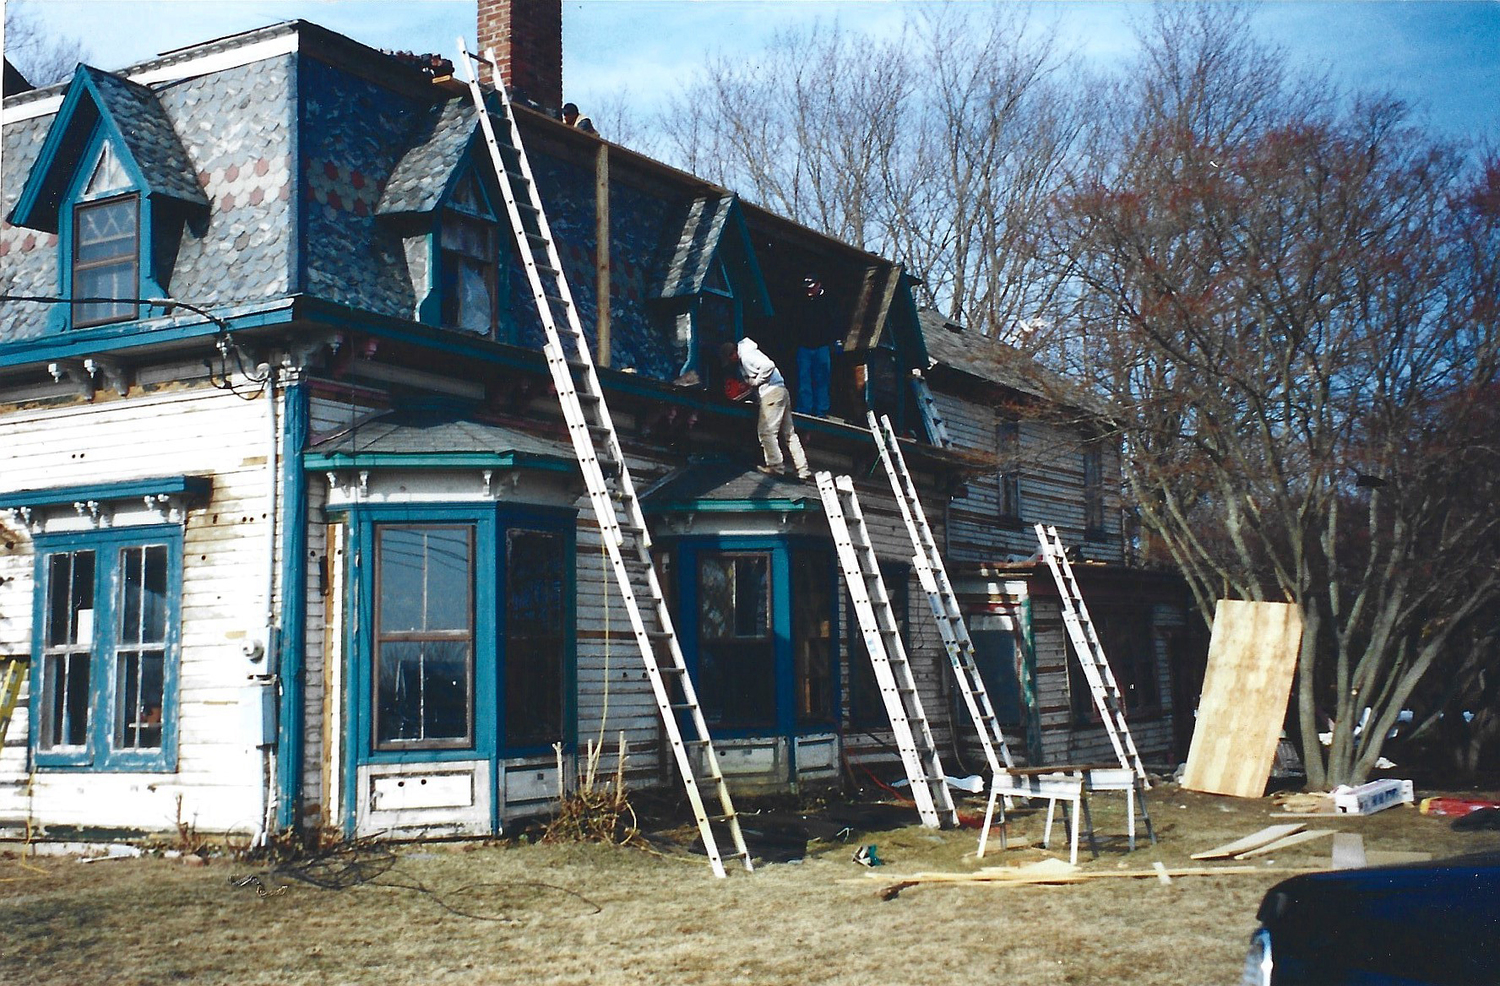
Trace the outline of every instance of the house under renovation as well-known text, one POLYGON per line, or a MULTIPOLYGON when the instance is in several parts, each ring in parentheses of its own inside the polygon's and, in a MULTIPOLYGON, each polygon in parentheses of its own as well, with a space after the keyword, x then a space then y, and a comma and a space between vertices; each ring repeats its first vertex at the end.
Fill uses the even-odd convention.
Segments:
POLYGON ((189 820, 200 832, 260 835, 285 828, 410 837, 487 835, 549 810, 591 741, 623 745, 632 786, 671 786, 707 764, 737 796, 836 784, 851 771, 899 777, 892 724, 816 482, 760 472, 755 407, 726 399, 720 345, 748 336, 794 377, 804 276, 820 277, 837 327, 829 414, 794 416, 814 469, 851 478, 931 738, 953 774, 984 769, 982 753, 913 563, 913 545, 865 415, 887 415, 969 621, 980 670, 1017 761, 1041 764, 1109 759, 1109 747, 1068 651, 1032 523, 1053 524, 1074 555, 1119 678, 1137 744, 1149 763, 1173 757, 1171 660, 1185 608, 1171 580, 1126 568, 1115 451, 1050 388, 1036 386, 1017 355, 916 309, 912 277, 895 263, 798 226, 719 187, 561 122, 561 5, 480 2, 480 48, 493 47, 512 100, 474 94, 450 61, 388 54, 299 20, 210 42, 113 72, 82 65, 66 83, 5 98, 0 301, 0 663, 23 672, 0 758, 0 836, 75 839, 147 835, 189 820), (579 353, 556 349, 558 332, 582 341, 579 353))

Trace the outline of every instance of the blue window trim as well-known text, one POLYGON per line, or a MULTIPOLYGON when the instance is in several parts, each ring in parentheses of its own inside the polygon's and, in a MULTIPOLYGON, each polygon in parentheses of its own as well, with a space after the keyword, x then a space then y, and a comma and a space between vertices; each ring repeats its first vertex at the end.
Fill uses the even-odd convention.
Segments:
POLYGON ((212 487, 211 478, 192 476, 167 476, 105 484, 95 484, 22 490, 0 494, 0 509, 58 505, 90 501, 114 503, 150 498, 182 496, 194 502, 201 502, 207 499, 212 487))
POLYGON ((53 752, 39 748, 40 733, 34 724, 41 722, 43 687, 31 687, 29 708, 30 742, 34 762, 39 769, 86 772, 176 772, 178 756, 178 684, 181 655, 181 604, 183 561, 183 528, 177 523, 35 535, 32 661, 33 682, 43 681, 48 560, 54 554, 88 550, 96 552, 94 633, 91 648, 89 692, 90 723, 85 751, 53 752), (167 635, 163 667, 162 739, 160 749, 148 752, 113 749, 115 682, 113 664, 120 548, 159 544, 168 546, 167 635))
MULTIPOLYGON (((791 737, 841 731, 843 697, 838 672, 843 648, 838 619, 839 588, 829 543, 822 539, 803 537, 716 535, 675 540, 678 606, 675 614, 685 661, 696 685, 700 688, 698 622, 698 567, 700 555, 730 552, 765 553, 771 557, 771 612, 776 682, 775 688, 776 708, 774 735, 791 737), (792 633, 793 604, 791 570, 793 554, 802 548, 829 552, 830 606, 830 634, 834 719, 826 725, 796 723, 795 666, 792 633)), ((768 732, 764 726, 738 729, 714 727, 715 737, 734 738, 764 736, 768 732)))
MULTIPOLYGON (((565 632, 562 687, 564 744, 567 751, 576 747, 576 512, 503 504, 412 504, 352 504, 348 510, 351 543, 347 552, 354 610, 345 621, 346 689, 345 703, 346 741, 350 756, 345 778, 345 829, 352 832, 356 819, 357 767, 372 764, 419 763, 490 760, 491 790, 497 790, 502 761, 552 753, 550 745, 504 748, 504 588, 507 575, 503 535, 513 529, 544 531, 562 536, 565 565, 565 632), (475 529, 474 568, 474 745, 455 749, 376 750, 373 738, 373 667, 375 527, 392 524, 473 524, 475 529)), ((498 800, 492 798, 492 812, 499 813, 498 800)))

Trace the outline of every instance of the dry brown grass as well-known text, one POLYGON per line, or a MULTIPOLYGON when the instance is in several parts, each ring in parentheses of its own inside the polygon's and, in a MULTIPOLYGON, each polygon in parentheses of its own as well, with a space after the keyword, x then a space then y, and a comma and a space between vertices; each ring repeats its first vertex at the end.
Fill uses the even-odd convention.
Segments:
MULTIPOLYGON (((401 846, 394 866, 371 883, 338 892, 291 881, 283 894, 262 898, 229 882, 255 867, 221 860, 204 869, 153 858, 81 864, 69 859, 0 859, 0 983, 74 984, 374 984, 400 986, 451 983, 607 984, 820 984, 862 986, 991 982, 1045 984, 1128 982, 1172 986, 1235 982, 1259 897, 1281 877, 1267 873, 1159 882, 1114 880, 1067 886, 919 885, 883 902, 877 892, 911 872, 1033 862, 1045 853, 1029 847, 974 860, 974 831, 935 832, 912 826, 812 844, 806 862, 763 866, 753 875, 714 881, 703 858, 654 854, 631 848, 583 844, 401 846), (876 844, 887 866, 867 871, 849 859, 857 844, 876 844)), ((1162 842, 1128 855, 1112 844, 1085 870, 1188 866, 1190 854, 1270 825, 1271 802, 1214 798, 1166 788, 1152 792, 1151 809, 1162 842)), ((1452 833, 1447 821, 1400 807, 1365 818, 1314 821, 1314 825, 1361 833, 1370 848, 1451 853, 1500 847, 1500 833, 1452 833)), ((1258 862, 1266 868, 1325 864, 1330 843, 1323 839, 1258 862)), ((1096 796, 1095 824, 1102 834, 1124 831, 1120 798, 1096 796)), ((1012 837, 1039 835, 1039 816, 1017 818, 1012 837)))

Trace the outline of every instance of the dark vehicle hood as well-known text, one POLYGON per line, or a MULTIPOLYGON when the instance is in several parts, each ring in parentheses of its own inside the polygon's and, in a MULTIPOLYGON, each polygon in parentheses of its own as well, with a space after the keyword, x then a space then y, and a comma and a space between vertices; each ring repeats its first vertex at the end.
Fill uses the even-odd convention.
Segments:
POLYGON ((1500 852, 1488 852, 1441 861, 1310 874, 1283 881, 1268 892, 1256 917, 1271 931, 1277 972, 1297 973, 1294 981, 1327 983, 1396 982, 1459 984, 1500 984, 1500 852))

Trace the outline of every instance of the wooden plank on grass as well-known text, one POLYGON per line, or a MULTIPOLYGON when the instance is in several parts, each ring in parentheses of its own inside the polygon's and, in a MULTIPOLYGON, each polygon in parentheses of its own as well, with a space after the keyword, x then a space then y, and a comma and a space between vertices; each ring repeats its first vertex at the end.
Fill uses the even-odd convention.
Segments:
POLYGON ((1181 785, 1185 789, 1241 797, 1260 797, 1264 792, 1283 725, 1301 638, 1300 615, 1292 604, 1222 600, 1218 601, 1194 733, 1181 785))
POLYGON ((1233 857, 1238 860, 1256 857, 1279 851, 1285 848, 1305 842, 1334 835, 1336 830, 1328 829, 1313 829, 1294 833, 1257 848, 1237 854, 1233 857))
POLYGON ((1235 841, 1194 854, 1190 858, 1198 860, 1225 858, 1263 846, 1284 838, 1306 828, 1305 823, 1288 823, 1269 826, 1235 841))

